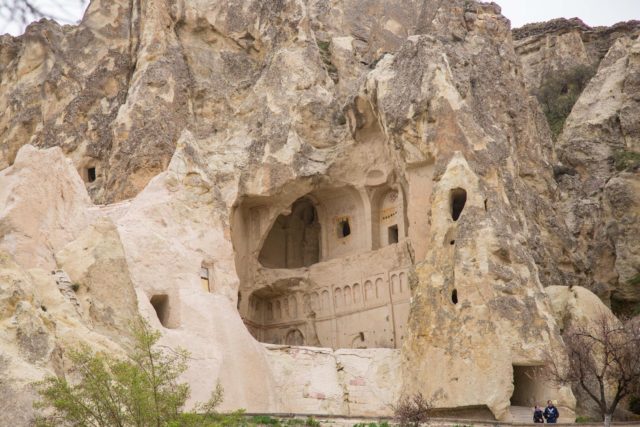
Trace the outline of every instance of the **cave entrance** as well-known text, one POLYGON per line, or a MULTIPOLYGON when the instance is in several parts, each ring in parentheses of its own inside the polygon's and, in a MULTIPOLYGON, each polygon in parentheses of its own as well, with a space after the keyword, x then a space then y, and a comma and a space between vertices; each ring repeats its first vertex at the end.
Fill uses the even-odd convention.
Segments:
POLYGON ((290 215, 281 215, 277 218, 268 235, 261 249, 258 260, 262 266, 269 268, 297 268, 309 266, 318 262, 320 258, 320 226, 316 209, 312 201, 307 198, 302 198, 293 203, 290 215))
POLYGON ((523 406, 532 407, 536 404, 544 406, 545 402, 544 384, 544 380, 542 376, 542 366, 523 366, 513 365, 513 379, 514 389, 510 401, 512 406, 523 406))
POLYGON ((467 198, 467 191, 461 188, 457 188, 452 190, 450 196, 451 210, 451 216, 454 222, 458 220, 465 206, 467 198))
POLYGON ((154 295, 151 297, 150 302, 154 309, 159 320, 163 327, 168 328, 173 328, 174 326, 171 321, 170 312, 170 308, 168 295, 164 294, 159 295, 154 295))

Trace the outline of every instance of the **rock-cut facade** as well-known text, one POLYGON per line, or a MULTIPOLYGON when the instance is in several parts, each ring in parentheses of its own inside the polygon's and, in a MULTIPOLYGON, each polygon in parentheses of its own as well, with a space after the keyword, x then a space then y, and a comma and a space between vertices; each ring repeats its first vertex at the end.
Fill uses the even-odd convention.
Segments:
POLYGON ((571 387, 545 382, 541 371, 550 354, 560 366, 567 362, 560 332, 570 310, 559 309, 584 282, 582 259, 554 171, 558 147, 533 96, 508 23, 497 5, 461 0, 291 0, 273 1, 251 0, 93 0, 78 26, 64 26, 45 20, 30 25, 21 37, 0 36, 0 283, 0 419, 25 426, 33 416, 31 383, 49 374, 71 375, 67 351, 86 342, 98 351, 124 355, 132 342, 127 321, 140 314, 162 333, 161 345, 189 350, 192 359, 183 378, 192 388, 191 402, 206 400, 218 382, 225 388, 223 410, 245 408, 248 412, 389 416, 399 397, 422 392, 441 414, 510 421, 513 408, 555 399, 568 420, 577 406, 571 387))

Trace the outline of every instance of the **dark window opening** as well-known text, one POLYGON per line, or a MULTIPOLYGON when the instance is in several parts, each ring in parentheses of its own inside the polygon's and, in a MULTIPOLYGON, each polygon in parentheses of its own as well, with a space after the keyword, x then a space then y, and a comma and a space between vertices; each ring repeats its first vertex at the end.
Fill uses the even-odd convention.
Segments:
POLYGON ((388 243, 391 244, 398 243, 399 241, 399 234, 398 225, 395 225, 388 227, 388 243))
POLYGON ((458 298, 457 291, 455 288, 452 292, 451 297, 451 301, 452 299, 453 304, 457 304, 458 302, 458 298))
POLYGON ((96 169, 95 167, 91 167, 87 169, 87 181, 90 182, 90 183, 95 181, 96 179, 96 169))
POLYGON ((338 236, 339 238, 343 238, 349 236, 351 233, 350 225, 348 219, 344 219, 346 220, 341 220, 338 224, 338 236))
POLYGON ((487 211, 488 201, 486 198, 484 201, 484 210, 487 211))
POLYGON ((454 245, 455 244, 455 240, 451 240, 450 243, 450 245, 454 245))
POLYGON ((240 291, 238 291, 237 298, 237 309, 240 310, 240 307, 242 296, 240 291))
POLYGON ((466 203, 467 195, 466 190, 458 188, 451 190, 451 215, 453 220, 457 221, 461 214, 463 210, 466 203))
POLYGON ((161 324, 166 328, 172 328, 169 324, 169 300, 167 295, 155 295, 149 300, 154 309, 161 324))

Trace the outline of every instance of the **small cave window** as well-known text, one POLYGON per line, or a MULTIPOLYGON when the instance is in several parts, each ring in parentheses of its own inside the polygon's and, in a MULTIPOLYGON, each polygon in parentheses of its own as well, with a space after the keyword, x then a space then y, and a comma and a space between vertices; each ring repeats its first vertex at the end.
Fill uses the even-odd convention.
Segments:
POLYGON ((451 300, 453 304, 457 304, 458 302, 458 298, 457 289, 454 289, 452 292, 451 296, 451 300))
POLYGON ((87 182, 91 183, 95 181, 96 179, 96 168, 94 167, 91 167, 87 168, 87 182))
POLYGON ((338 222, 337 232, 339 238, 344 238, 350 235, 351 231, 350 224, 348 219, 343 219, 338 222))
POLYGON ((150 302, 154 309, 159 320, 163 327, 168 328, 173 328, 169 321, 170 310, 169 303, 169 297, 165 294, 161 295, 155 295, 151 297, 150 302))
POLYGON ((451 191, 450 201, 451 205, 451 216, 454 222, 458 220, 465 206, 467 198, 467 191, 461 188, 457 188, 452 190, 451 191))
POLYGON ((201 286, 203 290, 207 292, 211 292, 210 280, 209 275, 209 270, 206 266, 202 266, 200 270, 201 286))
POLYGON ((399 234, 398 225, 393 225, 389 227, 388 228, 388 243, 391 244, 398 243, 399 241, 399 234))

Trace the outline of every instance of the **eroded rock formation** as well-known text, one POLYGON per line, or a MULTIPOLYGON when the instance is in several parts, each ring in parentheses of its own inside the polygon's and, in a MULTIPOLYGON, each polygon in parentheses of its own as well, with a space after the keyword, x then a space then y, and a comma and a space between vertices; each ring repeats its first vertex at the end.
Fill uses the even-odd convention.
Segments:
POLYGON ((581 261, 577 263, 582 285, 593 291, 620 313, 629 315, 637 312, 640 299, 640 290, 636 283, 640 269, 639 259, 640 249, 637 241, 640 206, 638 201, 640 184, 638 169, 640 148, 638 127, 640 111, 639 61, 639 49, 640 21, 623 22, 610 27, 591 28, 575 18, 574 20, 557 20, 541 24, 533 24, 514 30, 516 50, 521 59, 529 88, 536 91, 546 73, 560 73, 580 65, 592 67, 597 71, 576 102, 557 141, 555 172, 559 192, 560 208, 575 239, 575 247, 581 261))
MULTIPOLYGON (((184 379, 192 386, 193 401, 206 399, 218 380, 225 388, 224 409, 245 408, 249 411, 383 415, 400 394, 422 392, 442 410, 509 420, 509 407, 555 398, 569 417, 576 403, 569 387, 554 388, 528 374, 539 369, 548 351, 564 363, 559 323, 545 287, 579 285, 585 283, 588 239, 579 236, 569 214, 586 185, 557 183, 553 167, 570 138, 555 146, 539 106, 526 89, 527 66, 521 66, 508 23, 496 5, 462 1, 309 0, 305 1, 93 1, 79 27, 61 27, 47 20, 31 25, 24 36, 0 38, 0 154, 0 247, 3 266, 1 318, 8 326, 2 340, 0 367, 11 381, 0 383, 0 395, 12 394, 12 404, 27 420, 32 392, 27 383, 47 373, 68 374, 64 353, 77 342, 100 343, 96 348, 123 353, 128 346, 125 322, 139 312, 163 332, 162 345, 189 349, 193 358, 184 379)), ((633 59, 634 46, 619 39, 603 62, 615 64, 617 48, 633 59)), ((626 264, 618 258, 601 268, 605 276, 618 261, 633 269, 631 246, 626 264)), ((610 200, 632 200, 639 193, 626 191, 610 200)), ((568 120, 568 128, 577 133, 583 120, 568 120)), ((630 233, 638 223, 630 218, 621 221, 630 233)))

